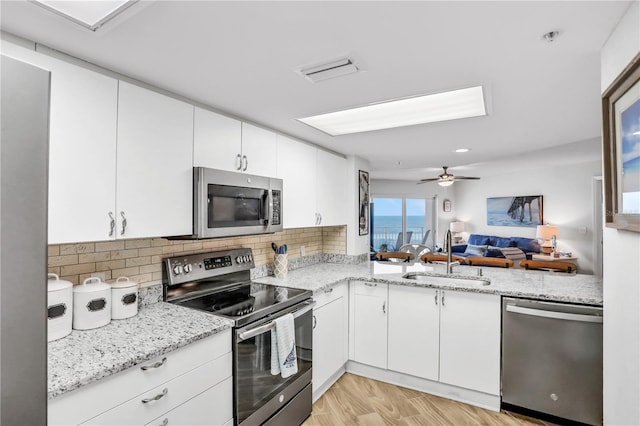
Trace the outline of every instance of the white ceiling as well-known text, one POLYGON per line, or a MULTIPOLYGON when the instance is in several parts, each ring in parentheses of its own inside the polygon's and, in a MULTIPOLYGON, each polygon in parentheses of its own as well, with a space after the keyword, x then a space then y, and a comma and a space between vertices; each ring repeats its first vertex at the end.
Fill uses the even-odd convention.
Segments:
POLYGON ((502 169, 527 167, 553 159, 554 163, 598 158, 600 132, 600 50, 631 1, 468 1, 289 2, 149 1, 138 3, 94 33, 26 1, 1 1, 1 29, 112 70, 341 153, 358 155, 370 160, 372 178, 413 179, 436 176, 445 164, 456 174, 483 176, 502 169), (332 137, 297 122, 296 118, 397 98, 477 85, 485 86, 489 116, 387 130, 332 137), (348 53, 365 72, 312 84, 295 72, 297 68, 340 57, 348 53), (561 35, 553 44, 540 40, 543 32, 559 30, 561 35), (468 154, 455 154, 454 148, 471 148, 468 154))

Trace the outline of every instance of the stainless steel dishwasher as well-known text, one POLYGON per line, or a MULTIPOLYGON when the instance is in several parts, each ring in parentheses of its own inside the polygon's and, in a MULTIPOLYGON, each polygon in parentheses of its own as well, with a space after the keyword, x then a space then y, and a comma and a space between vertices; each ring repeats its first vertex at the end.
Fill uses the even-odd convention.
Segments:
POLYGON ((523 409, 584 423, 596 425, 602 424, 602 331, 603 319, 602 308, 596 307, 546 302, 512 298, 503 298, 502 363, 502 400, 503 408, 515 410, 523 409))

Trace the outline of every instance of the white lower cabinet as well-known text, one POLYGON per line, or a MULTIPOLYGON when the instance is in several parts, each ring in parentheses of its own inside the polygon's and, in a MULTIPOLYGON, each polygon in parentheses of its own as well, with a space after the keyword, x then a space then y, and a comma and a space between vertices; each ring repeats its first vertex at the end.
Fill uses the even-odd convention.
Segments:
POLYGON ((499 295, 454 291, 447 291, 441 290, 440 327, 440 381, 445 383, 494 395, 500 395, 500 348, 501 326, 501 299, 499 295))
POLYGON ((438 344, 440 331, 438 291, 436 289, 404 286, 389 286, 388 346, 388 369, 399 372, 431 380, 438 380, 439 350, 438 344))
POLYGON ((387 368, 387 298, 388 284, 355 281, 351 283, 350 292, 351 301, 350 318, 353 346, 350 351, 351 359, 363 364, 385 369, 387 368))
POLYGON ((342 368, 343 372, 348 358, 347 346, 348 342, 348 301, 347 282, 327 288, 319 295, 313 295, 317 303, 313 313, 313 374, 312 381, 313 399, 315 400, 329 387, 333 384, 332 379, 337 379, 336 375, 342 368))
POLYGON ((48 425, 130 425, 163 424, 165 418, 169 419, 166 424, 198 424, 221 425, 233 420, 231 375, 232 376, 231 331, 227 330, 131 368, 82 388, 62 395, 48 402, 48 425))
POLYGON ((380 284, 355 281, 351 283, 350 342, 350 359, 358 363, 439 383, 495 396, 500 395, 500 358, 501 308, 499 295, 395 285, 380 284))

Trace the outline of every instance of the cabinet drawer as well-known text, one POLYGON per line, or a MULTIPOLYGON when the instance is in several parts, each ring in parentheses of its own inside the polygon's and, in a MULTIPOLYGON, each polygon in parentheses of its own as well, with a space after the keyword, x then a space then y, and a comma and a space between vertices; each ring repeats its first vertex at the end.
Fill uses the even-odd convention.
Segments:
POLYGON ((315 309, 319 308, 329 303, 342 297, 347 296, 347 282, 341 282, 314 293, 313 297, 316 302, 315 309))
POLYGON ((386 298, 388 285, 384 283, 369 282, 357 281, 352 282, 353 290, 354 294, 374 296, 382 297, 386 298))
POLYGON ((207 390, 147 424, 149 426, 157 426, 188 425, 195 426, 218 425, 233 424, 232 378, 229 377, 217 385, 208 389, 207 390))
POLYGON ((193 370, 144 393, 82 424, 91 425, 140 425, 145 424, 195 397, 210 388, 213 384, 217 384, 226 379, 230 379, 232 372, 232 357, 230 352, 220 358, 209 362, 193 370))
POLYGON ((219 357, 231 351, 231 330, 219 333, 130 368, 114 375, 105 378, 77 390, 62 395, 48 401, 48 421, 49 425, 64 424, 79 424, 129 400, 195 368, 219 357), (141 369, 152 366, 157 363, 163 363, 156 368, 141 369))

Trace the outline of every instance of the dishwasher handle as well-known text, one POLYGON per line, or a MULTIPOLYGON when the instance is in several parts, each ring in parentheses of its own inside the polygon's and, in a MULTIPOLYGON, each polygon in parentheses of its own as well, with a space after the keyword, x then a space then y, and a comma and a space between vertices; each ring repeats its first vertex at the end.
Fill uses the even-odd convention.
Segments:
POLYGON ((529 308, 513 305, 507 305, 505 309, 509 312, 520 314, 554 319, 574 321, 582 322, 603 323, 603 317, 601 316, 579 314, 563 312, 542 310, 529 308))

